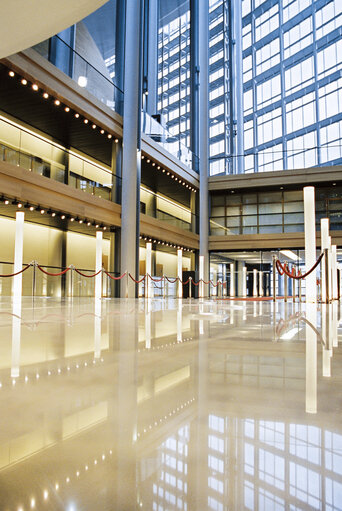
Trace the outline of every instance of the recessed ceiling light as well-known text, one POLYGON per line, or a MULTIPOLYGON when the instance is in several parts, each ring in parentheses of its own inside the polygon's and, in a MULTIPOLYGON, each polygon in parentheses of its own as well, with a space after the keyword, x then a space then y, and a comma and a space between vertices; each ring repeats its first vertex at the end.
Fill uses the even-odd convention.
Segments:
POLYGON ((21 81, 22 85, 27 85, 27 80, 26 79, 22 79, 21 81))
POLYGON ((44 92, 43 94, 43 98, 46 99, 48 99, 49 95, 48 93, 44 92))
POLYGON ((65 111, 68 112, 70 111, 70 108, 69 107, 65 107, 65 111))
POLYGON ((60 105, 60 102, 57 98, 55 101, 55 105, 58 106, 60 105))
POLYGON ((14 77, 15 75, 16 74, 12 71, 9 71, 9 76, 14 77))
POLYGON ((39 88, 37 84, 33 84, 32 87, 32 88, 34 91, 38 91, 39 88))

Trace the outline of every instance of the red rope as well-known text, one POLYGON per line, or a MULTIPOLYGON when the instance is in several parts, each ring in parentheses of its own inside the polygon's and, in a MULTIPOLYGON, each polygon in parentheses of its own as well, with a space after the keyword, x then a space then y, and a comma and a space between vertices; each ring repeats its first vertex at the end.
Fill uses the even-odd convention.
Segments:
POLYGON ((76 273, 77 273, 82 276, 84 277, 91 278, 92 278, 98 275, 102 272, 102 268, 97 272, 93 274, 89 275, 85 274, 81 272, 77 269, 75 268, 76 273))
POLYGON ((133 276, 129 273, 129 277, 136 283, 138 284, 144 281, 146 277, 146 275, 145 275, 139 280, 135 280, 133 276))
POLYGON ((196 283, 193 279, 192 283, 196 286, 198 286, 200 283, 200 281, 199 281, 196 283))
POLYGON ((126 272, 122 275, 118 277, 115 277, 111 275, 105 270, 104 269, 104 273, 113 280, 121 280, 125 275, 126 277, 127 272, 126 272))
POLYGON ((48 272, 45 270, 39 265, 37 265, 38 269, 45 274, 49 276, 60 276, 66 274, 71 268, 69 267, 62 271, 63 272, 56 273, 52 273, 48 272))
POLYGON ((23 269, 15 273, 11 274, 4 274, 0 275, 0 278, 11 277, 13 277, 22 273, 28 269, 31 265, 30 264, 28 265, 23 269))
POLYGON ((188 280, 184 281, 181 281, 182 285, 187 285, 189 283, 190 279, 189 277, 188 280))
POLYGON ((158 279, 154 278, 149 274, 146 275, 152 280, 150 281, 157 282, 162 282, 164 278, 165 277, 162 277, 158 279))
POLYGON ((324 255, 323 251, 311 269, 301 276, 300 271, 298 275, 294 275, 293 273, 289 273, 288 269, 286 267, 286 262, 283 267, 279 260, 276 260, 276 267, 278 271, 282 276, 284 273, 291 278, 296 279, 303 279, 313 272, 315 268, 319 265, 324 255))
POLYGON ((168 278, 168 277, 165 276, 165 278, 168 282, 172 284, 178 281, 179 279, 178 277, 173 280, 168 278))

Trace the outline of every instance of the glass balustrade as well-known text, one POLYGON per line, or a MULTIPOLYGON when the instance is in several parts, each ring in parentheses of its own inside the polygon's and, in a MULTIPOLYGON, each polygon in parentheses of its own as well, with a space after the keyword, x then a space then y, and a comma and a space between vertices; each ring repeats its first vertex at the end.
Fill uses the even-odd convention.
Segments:
POLYGON ((105 66, 104 62, 102 62, 103 72, 102 72, 91 64, 76 51, 57 35, 38 44, 32 48, 62 71, 68 75, 81 87, 85 89, 107 106, 122 115, 123 111, 123 91, 118 88, 113 82, 110 75, 105 66))

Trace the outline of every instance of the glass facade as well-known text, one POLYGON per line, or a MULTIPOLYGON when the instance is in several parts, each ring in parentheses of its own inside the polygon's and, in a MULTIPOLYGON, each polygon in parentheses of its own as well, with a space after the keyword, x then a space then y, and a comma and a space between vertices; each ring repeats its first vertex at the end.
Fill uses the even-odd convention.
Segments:
MULTIPOLYGON (((229 192, 213 195, 211 199, 210 232, 213 235, 266 234, 277 233, 304 232, 304 206, 302 189, 277 191, 236 193, 229 192)), ((329 218, 331 231, 342 230, 342 188, 337 186, 333 188, 316 188, 316 230, 320 231, 320 218, 329 218)))
POLYGON ((342 162, 341 121, 342 82, 340 76, 342 65, 342 47, 341 32, 342 4, 337 0, 282 0, 277 2, 270 0, 242 0, 243 47, 242 58, 244 101, 244 172, 258 172, 337 164, 342 162))

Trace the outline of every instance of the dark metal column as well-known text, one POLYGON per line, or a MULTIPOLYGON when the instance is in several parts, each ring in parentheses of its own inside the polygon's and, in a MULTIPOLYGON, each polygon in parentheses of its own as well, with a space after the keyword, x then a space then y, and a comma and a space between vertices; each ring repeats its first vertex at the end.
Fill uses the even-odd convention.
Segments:
MULTIPOLYGON (((140 149, 141 133, 140 129, 141 101, 141 80, 142 14, 143 0, 136 1, 132 0, 126 0, 125 36, 124 96, 123 121, 122 179, 122 221, 121 244, 121 272, 129 271, 136 278, 137 272, 139 252, 138 245, 139 241, 140 189, 140 178, 141 156, 140 149)), ((136 287, 130 279, 123 279, 121 286, 121 297, 135 297, 136 287)))

